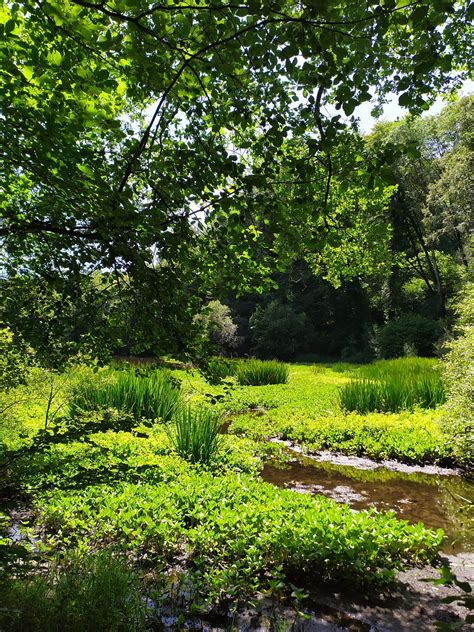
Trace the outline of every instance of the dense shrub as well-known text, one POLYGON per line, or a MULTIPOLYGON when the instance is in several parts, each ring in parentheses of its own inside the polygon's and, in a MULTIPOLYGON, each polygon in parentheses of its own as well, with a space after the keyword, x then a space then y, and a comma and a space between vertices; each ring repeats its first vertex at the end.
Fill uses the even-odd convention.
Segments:
POLYGON ((210 384, 215 385, 222 383, 222 381, 231 376, 235 375, 236 369, 236 362, 225 358, 211 358, 200 368, 201 372, 210 384))
POLYGON ((466 289, 465 295, 459 303, 457 332, 460 336, 450 344, 450 350, 445 359, 444 370, 448 393, 448 401, 446 405, 445 423, 454 440, 455 451, 460 461, 466 465, 472 465, 474 461, 474 284, 470 283, 466 289))
POLYGON ((288 380, 289 370, 287 365, 280 362, 274 361, 249 360, 247 361, 242 361, 238 364, 236 372, 238 384, 248 386, 256 386, 276 384, 285 384, 288 380))
POLYGON ((377 341, 381 358, 391 358, 400 357, 406 354, 407 349, 414 349, 417 355, 424 356, 430 356, 434 354, 435 343, 441 334, 441 326, 439 322, 417 314, 405 314, 387 323, 378 334, 377 341))
POLYGON ((312 337, 312 327, 305 313, 295 311, 291 306, 277 301, 272 301, 264 308, 258 307, 249 320, 253 353, 259 357, 266 358, 290 359, 308 347, 307 340, 312 337))
POLYGON ((151 420, 158 418, 167 421, 171 418, 180 402, 180 391, 172 377, 166 371, 155 371, 147 377, 142 377, 131 371, 110 371, 101 378, 85 380, 81 382, 74 388, 70 398, 70 411, 72 415, 85 411, 112 408, 132 414, 135 419, 145 418, 151 420))

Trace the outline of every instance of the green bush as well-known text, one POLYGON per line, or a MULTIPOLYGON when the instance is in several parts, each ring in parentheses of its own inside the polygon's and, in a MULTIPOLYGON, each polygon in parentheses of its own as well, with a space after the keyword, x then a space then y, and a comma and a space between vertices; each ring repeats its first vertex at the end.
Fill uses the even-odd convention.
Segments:
POLYGON ((441 333, 441 326, 439 322, 417 314, 405 314, 389 322, 382 328, 378 335, 377 342, 381 358, 392 358, 405 356, 407 347, 412 348, 416 351, 417 355, 424 356, 432 356, 434 353, 435 344, 441 333))
POLYGON ((220 430, 222 423, 220 417, 211 410, 204 408, 193 409, 189 407, 184 407, 177 413, 169 433, 173 445, 177 453, 183 458, 192 463, 209 464, 217 454, 222 443, 222 437, 220 430))
POLYGON ((227 378, 235 375, 236 369, 236 365, 235 361, 223 358, 210 358, 202 368, 201 371, 208 382, 213 385, 217 385, 227 378))
POLYGON ((73 390, 69 401, 70 412, 73 416, 81 412, 111 408, 131 414, 137 420, 142 418, 152 420, 158 418, 169 422, 180 402, 180 392, 173 378, 164 371, 156 371, 147 377, 138 376, 132 371, 110 371, 101 379, 82 381, 73 390))
POLYGON ((445 424, 453 440, 457 457, 464 466, 472 466, 474 462, 474 283, 469 283, 458 308, 458 323, 457 328, 458 338, 451 343, 450 348, 444 362, 444 371, 448 392, 448 399, 445 409, 445 424))
POLYGON ((0 629, 12 632, 107 632, 138 632, 145 629, 146 608, 141 599, 138 580, 134 573, 119 561, 112 558, 104 552, 82 558, 74 557, 51 567, 46 575, 37 574, 25 579, 16 579, 2 589, 2 608, 0 608, 0 629))
POLYGON ((242 361, 238 364, 236 372, 238 383, 244 386, 256 386, 276 384, 284 384, 288 382, 289 370, 287 365, 277 361, 247 360, 249 361, 242 361))

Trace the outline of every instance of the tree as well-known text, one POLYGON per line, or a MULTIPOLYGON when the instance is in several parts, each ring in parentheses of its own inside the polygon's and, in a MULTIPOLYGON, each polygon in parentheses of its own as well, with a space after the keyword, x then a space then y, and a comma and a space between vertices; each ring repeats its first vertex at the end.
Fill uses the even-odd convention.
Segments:
POLYGON ((447 256, 467 269, 469 257, 469 237, 473 229, 472 207, 474 152, 472 133, 474 106, 474 97, 467 97, 446 107, 440 115, 423 119, 408 117, 401 122, 379 124, 373 136, 399 148, 399 154, 392 167, 398 190, 391 203, 391 217, 394 230, 393 239, 394 251, 406 253, 406 260, 412 271, 424 283, 428 294, 435 298, 430 310, 438 317, 446 316, 446 297, 448 289, 448 281, 443 269, 453 267, 445 264, 447 256))
POLYGON ((212 347, 217 350, 219 354, 224 355, 228 354, 238 346, 239 342, 239 338, 237 332, 238 327, 234 322, 229 307, 217 300, 212 300, 195 319, 202 328, 206 345, 212 347))
POLYGON ((264 358, 276 358, 286 360, 294 358, 296 354, 308 347, 308 338, 311 343, 312 328, 305 314, 294 310, 291 305, 281 303, 277 301, 272 301, 264 308, 257 307, 249 322, 253 352, 257 355, 264 358))
MULTIPOLYGON (((378 265, 386 236, 380 228, 373 234, 373 216, 382 213, 389 193, 361 142, 349 130, 340 116, 325 116, 324 106, 331 101, 348 116, 377 89, 380 100, 390 91, 400 92, 399 102, 417 112, 427 107, 438 90, 450 88, 465 76, 470 44, 468 24, 472 9, 471 2, 390 0, 301 2, 252 0, 245 4, 211 0, 188 4, 168 1, 152 4, 144 0, 48 0, 40 3, 31 1, 3 4, 0 13, 0 58, 2 62, 0 109, 2 185, 0 236, 6 253, 3 264, 6 274, 37 274, 43 279, 58 275, 77 285, 82 274, 98 270, 126 274, 130 288, 149 308, 149 317, 159 319, 161 304, 149 290, 150 285, 170 294, 181 284, 190 296, 197 276, 202 286, 212 287, 225 278, 227 287, 244 290, 261 285, 275 265, 285 265, 291 257, 308 258, 318 267, 323 257, 331 279, 352 275, 355 269, 378 265), (169 291, 165 280, 165 269, 171 280, 169 291), (461 71, 454 80, 451 70, 461 71)), ((176 315, 184 303, 166 297, 167 308, 176 315)), ((181 333, 168 316, 167 325, 181 333)))

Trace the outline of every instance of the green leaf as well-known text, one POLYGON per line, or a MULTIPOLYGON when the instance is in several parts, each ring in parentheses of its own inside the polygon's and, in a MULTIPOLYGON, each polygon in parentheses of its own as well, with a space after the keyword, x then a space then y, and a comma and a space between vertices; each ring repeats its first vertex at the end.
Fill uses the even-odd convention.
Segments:
POLYGON ((94 179, 94 173, 92 169, 86 165, 80 164, 76 164, 77 168, 88 177, 92 179, 93 177, 94 179))
POLYGON ((57 66, 61 65, 62 60, 62 56, 60 52, 57 50, 53 50, 49 52, 48 51, 47 57, 48 61, 52 64, 57 66))
POLYGON ((405 107, 412 105, 413 101, 412 97, 409 92, 405 92, 400 95, 398 99, 398 102, 400 106, 405 107))

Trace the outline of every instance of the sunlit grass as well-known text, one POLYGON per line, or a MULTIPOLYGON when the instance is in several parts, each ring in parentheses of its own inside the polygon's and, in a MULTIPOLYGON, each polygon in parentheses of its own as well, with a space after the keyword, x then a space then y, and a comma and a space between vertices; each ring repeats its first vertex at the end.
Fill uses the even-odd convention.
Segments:
POLYGON ((155 371, 145 378, 132 371, 111 371, 101 380, 88 379, 82 381, 73 389, 70 400, 70 413, 73 415, 86 411, 112 408, 132 414, 135 419, 145 418, 151 420, 159 418, 165 421, 170 420, 180 402, 180 392, 168 373, 164 371, 155 371))
POLYGON ((253 359, 239 362, 237 366, 236 374, 238 383, 243 386, 257 386, 279 384, 286 384, 288 380, 289 370, 286 364, 273 360, 264 361, 253 359))

